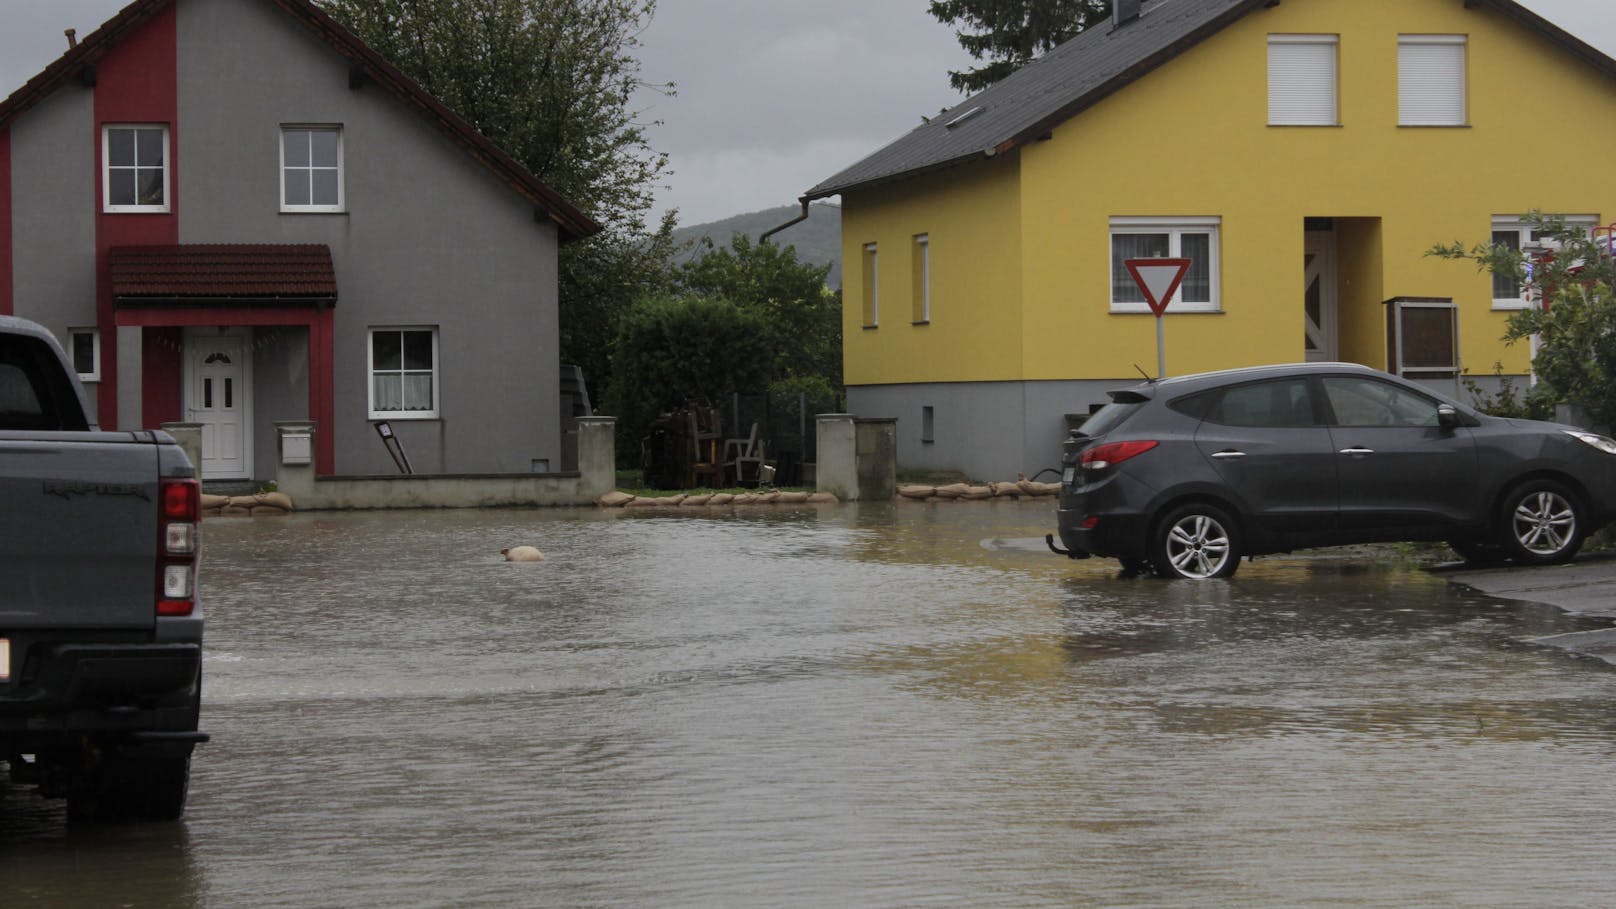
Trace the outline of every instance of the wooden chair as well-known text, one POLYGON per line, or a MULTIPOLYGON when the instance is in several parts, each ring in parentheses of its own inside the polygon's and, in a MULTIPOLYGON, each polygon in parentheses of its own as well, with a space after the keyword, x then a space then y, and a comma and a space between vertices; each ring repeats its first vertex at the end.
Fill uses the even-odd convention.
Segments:
POLYGON ((723 466, 720 461, 718 445, 722 434, 721 421, 716 412, 706 407, 688 411, 690 441, 692 446, 690 468, 688 472, 686 488, 695 488, 703 486, 718 487, 723 483, 723 466))
POLYGON ((733 477, 734 485, 758 485, 765 456, 765 444, 760 435, 760 428, 758 422, 753 422, 748 437, 744 439, 736 438, 726 439, 723 466, 727 476, 733 477))

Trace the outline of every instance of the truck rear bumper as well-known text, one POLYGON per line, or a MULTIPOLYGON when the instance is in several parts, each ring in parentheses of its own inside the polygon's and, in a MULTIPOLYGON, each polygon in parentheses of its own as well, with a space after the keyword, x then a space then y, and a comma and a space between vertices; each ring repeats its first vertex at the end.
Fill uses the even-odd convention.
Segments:
POLYGON ((93 730, 195 730, 202 649, 197 643, 39 643, 27 649, 26 655, 13 666, 13 678, 0 685, 0 732, 86 731, 93 730))

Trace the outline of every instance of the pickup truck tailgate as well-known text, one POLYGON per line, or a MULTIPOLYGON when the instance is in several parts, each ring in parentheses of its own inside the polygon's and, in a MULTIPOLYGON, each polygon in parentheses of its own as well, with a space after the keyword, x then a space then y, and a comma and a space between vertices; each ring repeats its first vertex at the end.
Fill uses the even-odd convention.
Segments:
POLYGON ((153 628, 157 565, 159 447, 147 435, 124 432, 33 433, 26 439, 0 431, 0 637, 8 631, 35 628, 153 628))

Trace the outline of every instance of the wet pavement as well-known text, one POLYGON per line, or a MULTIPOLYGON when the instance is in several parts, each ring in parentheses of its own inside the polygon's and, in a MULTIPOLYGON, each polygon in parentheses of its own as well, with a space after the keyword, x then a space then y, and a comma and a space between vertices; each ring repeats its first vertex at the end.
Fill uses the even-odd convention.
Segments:
POLYGON ((1608 784, 1616 734, 1616 670, 1531 640, 1610 627, 1610 620, 1482 594, 1410 563, 1355 555, 1257 561, 1227 583, 1120 580, 1106 562, 1066 562, 1041 549, 1052 520, 1049 504, 991 502, 756 509, 699 516, 565 510, 341 513, 210 520, 205 526, 208 629, 204 725, 215 739, 198 752, 187 819, 174 825, 77 828, 25 789, 0 801, 0 876, 9 904, 53 906, 724 906, 1582 906, 1616 902, 1616 790, 1608 784), (546 551, 545 563, 503 563, 497 551, 524 543, 546 551))

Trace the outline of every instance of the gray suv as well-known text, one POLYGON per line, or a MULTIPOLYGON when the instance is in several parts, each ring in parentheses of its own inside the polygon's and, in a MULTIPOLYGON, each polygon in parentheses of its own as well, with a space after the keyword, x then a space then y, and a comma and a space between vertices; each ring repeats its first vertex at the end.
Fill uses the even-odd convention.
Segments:
POLYGON ((1058 522, 1062 553, 1075 558, 1116 557, 1125 570, 1181 578, 1228 577, 1244 557, 1319 546, 1391 541, 1444 540, 1467 560, 1544 564, 1570 560, 1588 534, 1616 519, 1616 440, 1568 426, 1485 416, 1414 383, 1359 365, 1334 363, 1259 367, 1170 378, 1112 392, 1111 399, 1065 441, 1058 522))

